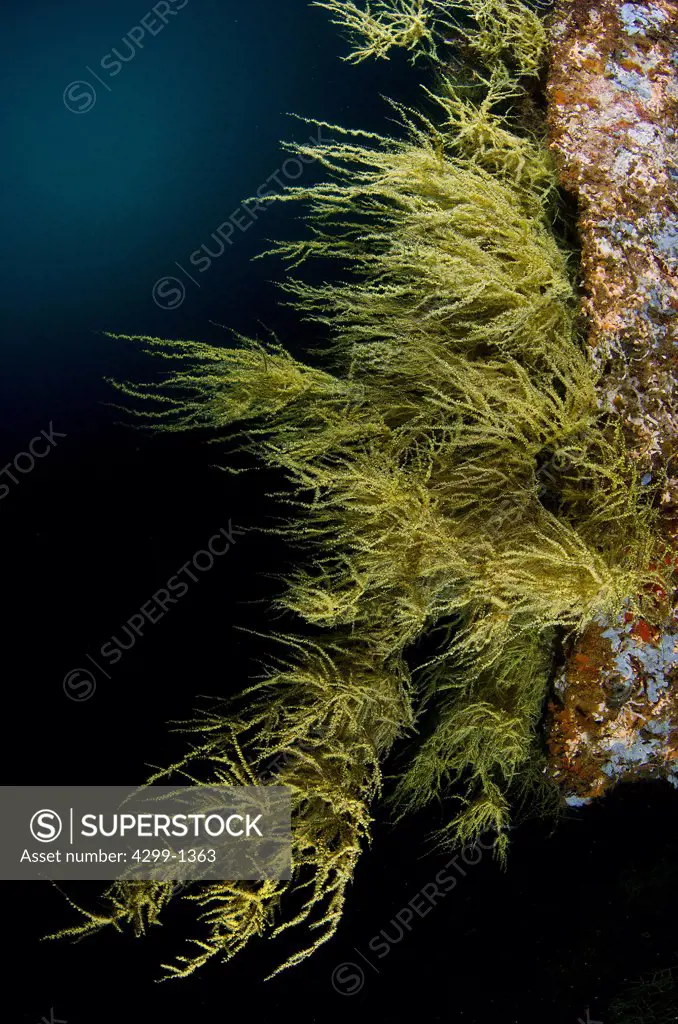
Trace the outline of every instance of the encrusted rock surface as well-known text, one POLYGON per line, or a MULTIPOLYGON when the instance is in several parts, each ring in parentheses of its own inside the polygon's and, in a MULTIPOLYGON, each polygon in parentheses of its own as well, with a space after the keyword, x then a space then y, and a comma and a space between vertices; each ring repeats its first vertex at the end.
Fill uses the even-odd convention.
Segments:
MULTIPOLYGON (((550 142, 559 166, 562 184, 577 197, 583 254, 584 312, 592 358, 602 372, 600 407, 620 421, 644 484, 659 482, 664 535, 675 551, 678 500, 678 0, 624 3, 619 0, 562 0, 551 21, 551 68, 548 89, 550 142)), ((550 712, 550 770, 570 804, 586 803, 620 780, 652 776, 678 780, 678 615, 675 595, 660 595, 668 611, 658 627, 625 614, 618 621, 594 623, 578 641, 558 681, 550 712)))
POLYGON ((560 700, 553 702, 550 734, 551 774, 560 786, 568 804, 578 806, 602 794, 622 779, 667 778, 678 787, 678 617, 661 629, 626 613, 615 623, 601 622, 592 624, 581 638, 556 683, 556 692, 560 700))
MULTIPOLYGON (((551 145, 559 165, 563 185, 578 197, 589 339, 595 360, 605 371, 604 407, 621 415, 642 469, 649 472, 675 456, 678 437, 678 365, 676 347, 678 328, 678 0, 653 0, 647 3, 622 3, 618 0, 564 0, 551 25, 551 72, 548 91, 551 145)), ((678 504, 678 468, 668 483, 665 501, 678 504)))

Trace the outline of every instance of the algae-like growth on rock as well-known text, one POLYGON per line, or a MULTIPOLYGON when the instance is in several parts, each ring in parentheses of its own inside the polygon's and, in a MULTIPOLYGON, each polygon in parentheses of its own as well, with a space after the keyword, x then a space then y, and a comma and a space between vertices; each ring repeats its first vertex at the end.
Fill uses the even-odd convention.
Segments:
MULTIPOLYGON (((662 582, 663 554, 655 527, 654 488, 640 487, 621 434, 598 405, 597 372, 579 338, 573 256, 557 238, 557 180, 532 97, 544 59, 545 29, 537 14, 514 0, 388 0, 363 7, 338 0, 321 4, 350 35, 352 61, 388 56, 394 46, 426 59, 429 70, 420 112, 394 104, 401 128, 393 138, 322 123, 325 141, 288 148, 323 165, 324 181, 290 188, 274 200, 304 205, 307 237, 275 248, 292 272, 282 287, 300 312, 332 337, 331 350, 314 365, 299 362, 277 343, 267 345, 241 338, 235 348, 146 337, 135 338, 171 369, 158 383, 116 385, 144 427, 165 431, 199 429, 285 472, 293 514, 280 529, 306 556, 277 603, 297 622, 271 675, 232 701, 185 724, 195 742, 185 760, 153 778, 181 771, 204 783, 255 784, 270 758, 284 756, 276 781, 293 791, 293 881, 195 883, 182 897, 198 904, 202 931, 192 951, 167 968, 170 975, 186 975, 215 955, 230 958, 254 935, 310 924, 311 937, 283 967, 303 959, 335 932, 357 859, 369 840, 373 804, 382 792, 382 763, 399 740, 409 759, 392 796, 397 816, 444 796, 451 808, 443 842, 471 842, 490 829, 498 858, 506 858, 511 800, 546 798, 538 725, 562 636, 577 636, 601 616, 613 616, 662 582), (318 258, 339 269, 336 280, 318 285, 303 280, 304 264, 318 258), (433 652, 418 664, 413 644, 428 635, 433 652), (420 743, 417 725, 434 711, 436 728, 420 743), (553 469, 544 488, 544 465, 553 469)), ((175 895, 171 883, 115 883, 108 909, 59 934, 77 935, 130 922, 141 933, 175 895)))

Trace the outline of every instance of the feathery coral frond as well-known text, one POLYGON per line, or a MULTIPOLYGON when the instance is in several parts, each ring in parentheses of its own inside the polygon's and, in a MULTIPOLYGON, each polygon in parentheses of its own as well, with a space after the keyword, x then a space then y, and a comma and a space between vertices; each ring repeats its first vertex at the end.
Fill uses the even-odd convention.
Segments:
MULTIPOLYGON (((289 275, 282 286, 293 306, 332 338, 325 370, 306 365, 276 343, 265 346, 242 338, 232 349, 142 336, 135 340, 166 361, 165 377, 152 385, 116 384, 141 425, 160 430, 202 429, 286 473, 288 518, 279 531, 306 550, 306 560, 288 580, 276 606, 297 619, 300 637, 285 637, 286 657, 237 701, 203 714, 185 727, 200 740, 183 760, 153 778, 178 773, 195 784, 250 784, 273 757, 284 760, 276 781, 292 792, 294 881, 200 883, 187 897, 200 908, 205 936, 168 971, 183 977, 217 954, 230 958, 253 936, 306 924, 315 938, 286 963, 297 963, 335 932, 359 853, 369 840, 372 801, 382 792, 382 761, 425 711, 437 715, 434 730, 416 749, 394 795, 403 811, 449 795, 461 801, 440 838, 453 843, 471 841, 490 828, 501 860, 506 854, 511 796, 527 784, 539 759, 536 734, 558 635, 581 631, 600 614, 612 617, 660 579, 651 489, 640 486, 620 433, 611 429, 597 401, 597 376, 576 334, 576 303, 568 261, 551 225, 556 176, 542 140, 500 113, 504 103, 525 93, 517 75, 534 75, 540 66, 545 33, 536 15, 516 0, 384 0, 361 8, 346 0, 321 3, 353 37, 352 61, 386 55, 392 46, 434 53, 439 24, 454 32, 454 11, 471 13, 476 26, 455 29, 490 70, 487 78, 476 76, 473 100, 442 74, 434 99, 438 121, 394 104, 403 128, 397 139, 325 124, 333 138, 288 148, 316 160, 327 172, 326 181, 289 188, 271 201, 303 203, 310 232, 304 240, 277 244, 274 251, 301 276, 309 259, 331 260, 338 278, 318 285, 289 275), (427 635, 438 638, 436 653, 409 677, 415 642, 427 635)), ((174 891, 121 882, 110 891, 110 916, 93 914, 63 934, 84 934, 108 924, 153 922, 174 891)))

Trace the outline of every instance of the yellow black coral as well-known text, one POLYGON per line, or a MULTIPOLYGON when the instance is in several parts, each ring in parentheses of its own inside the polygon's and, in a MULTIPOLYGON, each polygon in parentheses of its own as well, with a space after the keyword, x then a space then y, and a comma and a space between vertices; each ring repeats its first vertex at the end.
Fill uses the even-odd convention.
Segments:
MULTIPOLYGON (((527 778, 538 754, 536 736, 558 631, 580 631, 599 614, 613 615, 652 579, 652 512, 618 436, 610 435, 598 408, 595 373, 576 335, 576 302, 567 260, 550 225, 556 178, 543 142, 496 111, 522 88, 502 60, 510 43, 521 74, 533 74, 541 59, 544 33, 535 15, 513 0, 470 0, 465 9, 477 18, 469 39, 489 68, 484 99, 459 93, 446 73, 429 93, 437 103, 436 119, 397 106, 403 130, 397 139, 325 124, 333 140, 291 148, 320 162, 327 180, 289 189, 276 201, 304 203, 310 235, 275 247, 291 271, 316 258, 332 261, 344 278, 318 285, 287 275, 283 289, 302 314, 332 336, 325 369, 303 364, 278 345, 242 340, 232 349, 146 337, 137 339, 171 368, 160 383, 116 385, 144 425, 161 430, 205 429, 234 443, 287 474, 292 515, 283 531, 307 549, 307 562, 290 578, 278 604, 299 621, 299 638, 286 637, 286 657, 240 699, 186 726, 201 739, 184 761, 169 768, 196 782, 252 783, 268 758, 286 755, 277 783, 291 786, 294 811, 294 882, 201 884, 187 896, 201 907, 206 935, 169 973, 188 974, 215 954, 231 957, 250 937, 272 927, 287 889, 301 887, 304 902, 292 919, 278 918, 277 931, 303 921, 317 928, 315 939, 290 961, 295 963, 334 933, 359 850, 368 842, 372 801, 381 791, 383 759, 428 706, 436 707, 437 728, 415 753, 395 792, 401 808, 413 808, 448 794, 460 801, 444 834, 449 841, 470 841, 490 827, 500 856, 506 853, 511 791, 527 778), (567 466, 545 499, 539 469, 556 453, 567 455, 567 466), (416 640, 433 632, 439 645, 424 665, 407 665, 416 640)), ((341 1, 322 4, 365 43, 351 57, 384 56, 391 45, 431 47, 436 17, 450 26, 459 4, 416 0, 386 0, 370 7, 341 1)), ((173 891, 120 882, 113 888, 110 917, 91 915, 70 934, 125 920, 152 921, 173 891)))

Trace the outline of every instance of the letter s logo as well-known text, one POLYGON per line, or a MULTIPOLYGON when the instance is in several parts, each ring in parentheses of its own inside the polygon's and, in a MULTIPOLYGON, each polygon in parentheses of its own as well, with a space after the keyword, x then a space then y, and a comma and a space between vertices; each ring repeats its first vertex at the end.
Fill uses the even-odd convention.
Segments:
POLYGON ((62 822, 60 816, 54 811, 47 809, 42 809, 34 814, 30 822, 30 829, 31 833, 36 840, 42 842, 50 842, 55 840, 61 834, 62 828, 62 822))
POLYGON ((89 82, 82 80, 78 80, 69 84, 64 91, 63 96, 63 100, 64 104, 69 111, 78 114, 83 114, 91 110, 94 106, 96 102, 96 92, 93 86, 89 82))
POLYGON ((171 310, 177 308, 183 304, 186 296, 186 290, 182 281, 175 277, 167 276, 158 280, 153 287, 153 300, 158 307, 165 310, 171 310))

